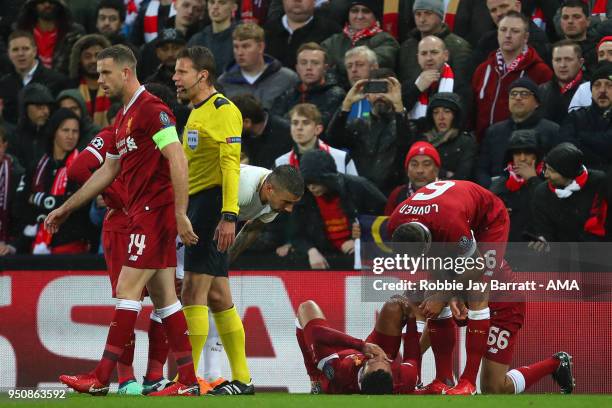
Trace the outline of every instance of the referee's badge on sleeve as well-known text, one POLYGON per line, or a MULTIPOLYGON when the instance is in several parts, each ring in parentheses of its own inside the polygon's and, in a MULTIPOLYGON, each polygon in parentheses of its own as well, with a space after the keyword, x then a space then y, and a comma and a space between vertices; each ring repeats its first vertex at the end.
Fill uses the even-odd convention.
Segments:
POLYGON ((198 144, 198 130, 187 130, 187 144, 190 149, 194 150, 197 148, 198 144))

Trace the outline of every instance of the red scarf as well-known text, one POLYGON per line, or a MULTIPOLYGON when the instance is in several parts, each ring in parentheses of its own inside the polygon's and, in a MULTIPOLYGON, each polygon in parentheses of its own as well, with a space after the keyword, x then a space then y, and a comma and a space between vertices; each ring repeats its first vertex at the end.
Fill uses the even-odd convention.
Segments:
POLYGON ((562 199, 570 197, 574 192, 579 191, 583 188, 586 183, 588 179, 588 173, 587 169, 583 165, 583 172, 579 175, 567 186, 563 188, 557 188, 553 186, 549 181, 548 184, 548 189, 555 193, 558 198, 562 199))
POLYGON ((460 1, 461 0, 449 0, 446 9, 444 17, 444 22, 449 28, 451 32, 454 31, 455 23, 455 19, 458 8, 460 1))
POLYGON ((606 199, 600 199, 598 194, 595 194, 589 218, 586 221, 584 225, 584 231, 600 237, 604 237, 606 233, 605 226, 607 215, 607 211, 608 207, 606 199))
MULTIPOLYGON (((145 13, 143 24, 144 38, 147 43, 153 40, 157 37, 160 30, 158 20, 158 16, 160 5, 161 5, 159 0, 151 0, 147 6, 145 13)), ((170 10, 168 16, 170 18, 176 15, 175 5, 173 0, 170 6, 170 10)))
POLYGON ((606 16, 607 12, 607 0, 596 0, 596 1, 591 11, 591 15, 594 16, 606 16))
POLYGON ((12 165, 12 160, 9 155, 5 155, 0 165, 0 241, 5 242, 9 239, 9 222, 10 218, 9 213, 9 194, 12 165))
POLYGON ((34 36, 38 51, 38 55, 40 59, 44 66, 48 68, 52 68, 54 50, 57 42, 58 30, 56 29, 49 31, 41 31, 37 25, 34 29, 34 36))
MULTIPOLYGON (((68 179, 67 174, 68 169, 76 159, 79 153, 78 149, 74 149, 68 156, 65 161, 65 165, 57 170, 50 190, 50 194, 56 196, 63 196, 66 192, 66 188, 68 179)), ((44 227, 44 220, 39 223, 37 233, 33 243, 33 250, 36 250, 38 254, 50 253, 49 246, 52 240, 52 236, 44 227)), ((42 173, 47 170, 50 160, 49 156, 45 156, 41 159, 35 180, 35 189, 41 191, 45 188, 41 185, 42 180, 42 173)))
POLYGON ((399 0, 384 0, 383 9, 383 29, 397 39, 399 38, 398 28, 399 26, 399 0))
POLYGON ((137 17, 139 8, 141 3, 142 3, 142 0, 124 0, 124 3, 126 7, 126 14, 125 23, 127 26, 131 26, 133 24, 137 17))
POLYGON ((87 110, 94 123, 102 127, 105 127, 109 125, 107 118, 107 112, 111 105, 111 101, 109 97, 105 95, 103 88, 99 87, 96 93, 95 105, 93 102, 92 104, 91 95, 85 79, 82 79, 79 86, 79 90, 85 102, 87 110))
MULTIPOLYGON (((509 176, 505 184, 507 189, 511 192, 515 192, 519 190, 526 182, 526 180, 515 173, 513 169, 513 163, 511 160, 508 164, 505 170, 509 172, 509 176)), ((540 175, 542 172, 544 163, 540 162, 536 167, 536 174, 540 175)))
POLYGON ((353 47, 360 40, 366 38, 372 37, 377 34, 383 32, 377 20, 371 26, 361 30, 354 32, 350 28, 349 24, 346 22, 343 32, 351 41, 353 47))
MULTIPOLYGON (((299 168, 299 160, 294 147, 291 151, 289 157, 289 165, 296 168, 299 168)), ((328 153, 330 152, 330 147, 322 141, 318 140, 314 147, 317 148, 328 153)))
POLYGON ((329 240, 335 248, 341 251, 342 244, 351 238, 351 231, 348 218, 342 208, 339 195, 336 195, 330 199, 324 196, 315 197, 319 210, 321 216, 324 224, 326 235, 329 240))
POLYGON ((583 74, 582 70, 579 70, 577 76, 568 83, 562 87, 560 89, 560 94, 564 94, 575 87, 582 82, 583 74))
POLYGON ((427 109, 430 94, 441 92, 453 92, 454 86, 454 74, 450 66, 445 63, 442 69, 439 82, 437 81, 432 83, 429 88, 420 93, 418 100, 410 112, 410 119, 418 119, 426 116, 427 109))
POLYGON ((502 53, 501 48, 496 51, 497 68, 500 75, 504 75, 516 70, 519 65, 525 58, 528 50, 528 46, 525 46, 523 52, 520 53, 510 64, 506 65, 502 53))

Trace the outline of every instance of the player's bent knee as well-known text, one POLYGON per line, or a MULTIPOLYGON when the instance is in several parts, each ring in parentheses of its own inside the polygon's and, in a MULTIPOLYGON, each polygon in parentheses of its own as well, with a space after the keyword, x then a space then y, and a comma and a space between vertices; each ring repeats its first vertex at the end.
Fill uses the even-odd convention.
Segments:
POLYGON ((484 394, 507 394, 508 392, 506 389, 504 379, 500 380, 494 379, 481 379, 481 392, 484 394))
POLYGON ((218 312, 226 310, 232 307, 233 303, 232 299, 231 294, 226 294, 222 292, 214 290, 210 290, 208 294, 208 299, 207 297, 209 307, 214 311, 218 312))

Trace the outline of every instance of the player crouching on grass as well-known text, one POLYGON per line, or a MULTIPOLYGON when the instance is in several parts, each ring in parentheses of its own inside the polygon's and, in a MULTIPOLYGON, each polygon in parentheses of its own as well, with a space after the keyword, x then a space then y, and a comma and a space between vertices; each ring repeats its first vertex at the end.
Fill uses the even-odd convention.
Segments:
MULTIPOLYGON (((484 291, 483 296, 475 297, 478 291, 462 291, 455 293, 451 292, 426 293, 426 298, 418 307, 428 319, 428 333, 436 363, 436 379, 418 393, 426 394, 468 395, 476 393, 476 378, 482 359, 481 390, 486 393, 520 393, 550 373, 564 393, 571 393, 574 387, 574 380, 571 369, 571 356, 562 351, 547 359, 525 367, 509 370, 518 333, 524 322, 525 302, 488 302, 488 291, 484 291), (467 298, 470 309, 460 313, 458 308, 453 309, 455 316, 467 321, 466 346, 466 366, 458 384, 453 387, 452 355, 456 339, 455 326, 448 302, 452 296, 467 298), (492 315, 489 320, 489 307, 492 315)), ((464 283, 480 281, 494 275, 498 279, 513 280, 512 271, 503 258, 509 230, 509 218, 503 203, 490 192, 473 183, 464 181, 440 181, 425 186, 395 209, 389 220, 389 231, 394 242, 420 243, 420 249, 415 253, 433 256, 439 255, 431 247, 432 242, 456 245, 463 257, 481 258, 481 253, 495 258, 494 266, 483 265, 466 270, 461 274, 445 275, 442 279, 451 279, 464 283), (430 215, 420 211, 425 205, 435 209, 430 215)))
POLYGON ((404 360, 401 362, 396 359, 402 339, 402 328, 406 322, 406 308, 399 302, 392 300, 386 302, 380 312, 374 329, 365 341, 353 337, 331 328, 319 306, 311 299, 299 305, 296 321, 296 335, 304 360, 307 372, 311 379, 311 394, 410 394, 414 390, 418 374, 416 358, 420 358, 420 352, 414 319, 409 319, 407 329, 408 333, 404 338, 404 360))

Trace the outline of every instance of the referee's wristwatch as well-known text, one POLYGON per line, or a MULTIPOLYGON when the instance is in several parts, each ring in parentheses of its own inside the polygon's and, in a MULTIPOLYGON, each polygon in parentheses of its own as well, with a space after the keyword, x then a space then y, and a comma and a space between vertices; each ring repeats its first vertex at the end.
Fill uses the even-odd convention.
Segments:
POLYGON ((233 213, 229 212, 223 212, 222 215, 222 220, 226 222, 236 223, 238 219, 237 215, 233 213))

